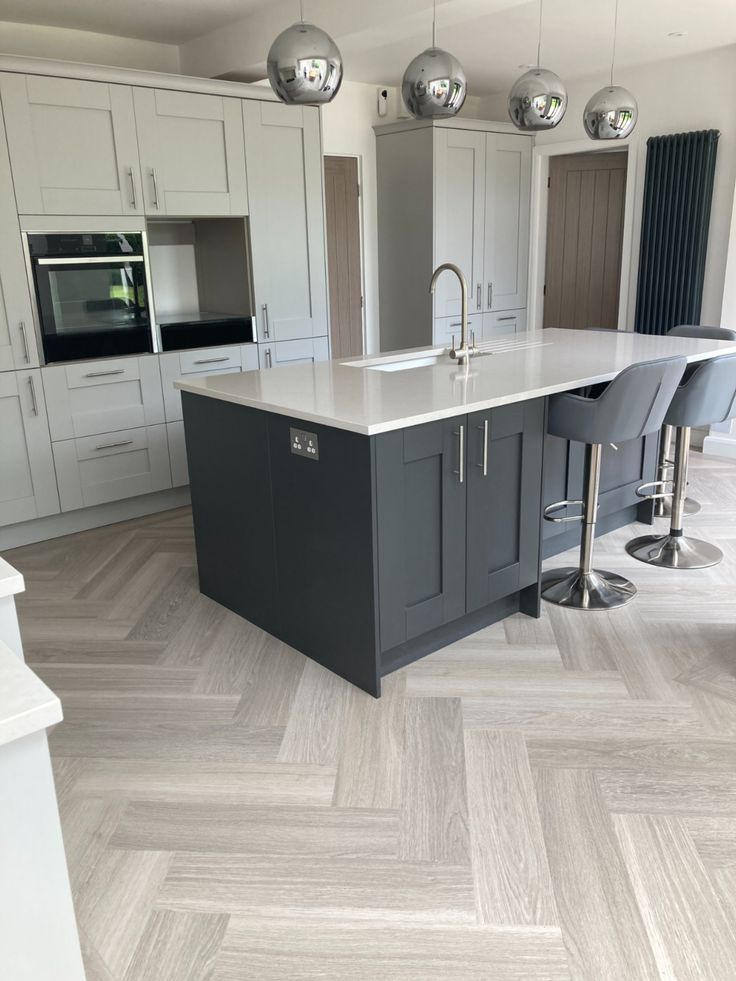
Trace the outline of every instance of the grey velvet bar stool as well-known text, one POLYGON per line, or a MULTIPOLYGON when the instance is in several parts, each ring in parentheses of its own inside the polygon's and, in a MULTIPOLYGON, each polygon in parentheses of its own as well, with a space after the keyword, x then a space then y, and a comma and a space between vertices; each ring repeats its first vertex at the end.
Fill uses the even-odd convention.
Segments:
MULTIPOLYGON (((654 501, 656 517, 670 517, 672 513, 672 494, 664 489, 673 482, 669 475, 674 467, 674 460, 670 458, 673 427, 665 424, 661 431, 657 469, 657 480, 651 483, 642 485, 637 491, 640 497, 654 501)), ((668 336, 690 337, 698 339, 736 340, 736 331, 718 326, 694 325, 677 325, 668 332, 668 336)), ((701 510, 700 502, 686 496, 682 511, 686 515, 693 515, 701 510)))
POLYGON ((579 567, 554 569, 543 574, 541 595, 544 600, 565 607, 594 610, 608 610, 628 603, 637 592, 632 582, 614 573, 593 569, 592 560, 598 503, 602 444, 633 440, 659 429, 686 367, 686 358, 676 357, 637 364, 623 370, 597 398, 591 398, 571 393, 550 396, 548 410, 548 433, 586 444, 585 465, 585 500, 557 502, 545 508, 544 519, 557 522, 579 520, 582 524, 579 567), (556 513, 571 504, 582 505, 582 514, 572 517, 556 517, 556 513))
MULTIPOLYGON (((723 556, 721 550, 711 543, 684 535, 683 526, 684 503, 686 494, 691 427, 709 425, 727 421, 736 417, 736 354, 729 354, 692 366, 676 392, 665 417, 665 424, 675 427, 675 468, 670 529, 667 535, 645 535, 634 539, 627 544, 626 551, 635 558, 650 565, 668 568, 691 569, 705 568, 718 564, 723 556)), ((731 338, 720 335, 720 339, 736 339, 736 332, 725 331, 731 338)))

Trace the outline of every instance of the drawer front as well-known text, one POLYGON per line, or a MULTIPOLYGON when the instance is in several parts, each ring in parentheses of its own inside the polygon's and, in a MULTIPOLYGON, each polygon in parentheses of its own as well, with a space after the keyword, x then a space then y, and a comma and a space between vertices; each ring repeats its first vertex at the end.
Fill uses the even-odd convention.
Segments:
POLYGON ((329 359, 329 347, 328 338, 326 337, 309 338, 297 340, 276 342, 272 344, 259 344, 259 350, 260 368, 267 368, 279 365, 302 363, 310 363, 329 359))
POLYGON ((228 346, 216 348, 192 349, 175 353, 179 360, 181 374, 199 374, 228 369, 240 369, 242 364, 241 351, 241 346, 228 346))
POLYGON ((501 311, 483 314, 482 340, 490 340, 497 337, 526 331, 526 309, 518 309, 520 310, 501 311))
POLYGON ((238 346, 222 349, 195 350, 184 352, 169 352, 160 355, 160 369, 163 394, 164 416, 167 423, 182 419, 182 412, 180 391, 173 386, 176 380, 183 377, 191 378, 215 374, 237 372, 241 371, 241 350, 238 346), (183 366, 182 361, 184 353, 188 356, 183 366), (225 352, 229 352, 226 358, 225 352))
POLYGON ((77 438, 163 423, 164 415, 158 356, 152 356, 50 366, 42 369, 43 386, 48 408, 51 439, 55 441, 77 438))
POLYGON ((114 432, 53 443, 53 450, 62 512, 96 505, 165 489, 172 486, 165 425, 152 426, 114 432))
POLYGON ((173 487, 189 485, 188 463, 187 459, 184 426, 183 421, 169 422, 166 426, 173 487))
MULTIPOLYGON (((434 322, 433 343, 437 345, 451 346, 453 337, 458 345, 460 344, 462 323, 459 317, 436 318, 434 322)), ((478 316, 476 317, 470 316, 468 319, 468 327, 469 331, 475 331, 476 339, 480 340, 482 317, 478 316)))

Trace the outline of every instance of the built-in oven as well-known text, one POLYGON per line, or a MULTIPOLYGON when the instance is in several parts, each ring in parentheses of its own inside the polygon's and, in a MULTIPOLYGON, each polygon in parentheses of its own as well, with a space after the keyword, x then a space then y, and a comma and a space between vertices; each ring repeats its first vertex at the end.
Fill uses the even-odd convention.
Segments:
POLYGON ((144 235, 140 233, 29 233, 24 234, 27 254, 34 287, 38 327, 46 363, 152 352, 153 334, 147 274, 144 235))

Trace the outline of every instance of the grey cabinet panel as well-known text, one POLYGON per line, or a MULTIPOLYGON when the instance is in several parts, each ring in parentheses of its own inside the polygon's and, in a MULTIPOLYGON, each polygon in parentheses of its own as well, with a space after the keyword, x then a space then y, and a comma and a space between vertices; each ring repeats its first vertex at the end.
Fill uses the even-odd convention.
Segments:
POLYGON ((465 484, 460 482, 461 429, 467 436, 467 418, 461 417, 379 435, 376 439, 376 496, 381 650, 386 651, 465 614, 465 541, 466 497, 465 484))
POLYGON ((467 611, 471 612, 536 581, 538 569, 541 472, 544 431, 544 403, 542 399, 471 414, 468 418, 467 553, 467 611))

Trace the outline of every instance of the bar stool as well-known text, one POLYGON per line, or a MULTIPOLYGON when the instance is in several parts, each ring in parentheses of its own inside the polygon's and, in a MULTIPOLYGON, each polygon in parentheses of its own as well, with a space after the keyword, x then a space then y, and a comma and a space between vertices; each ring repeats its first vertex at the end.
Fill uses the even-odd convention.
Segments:
POLYGON ((697 569, 709 567, 719 563, 724 555, 720 549, 704 540, 683 536, 683 515, 686 492, 691 428, 723 422, 736 417, 736 354, 729 354, 695 365, 689 370, 683 383, 678 388, 665 417, 665 423, 676 428, 675 469, 672 514, 668 535, 648 535, 635 538, 626 545, 627 552, 633 557, 648 564, 664 568, 697 569))
MULTIPOLYGON (((670 458, 673 427, 665 424, 661 431, 657 468, 657 480, 641 485, 636 492, 641 497, 655 502, 655 517, 670 517, 672 513, 672 493, 665 490, 666 486, 673 482, 669 475, 674 466, 674 460, 670 458), (650 487, 655 492, 650 492, 650 487)), ((668 336, 674 336, 721 340, 736 340, 736 331, 727 328, 696 325, 677 325, 668 332, 668 336)), ((683 510, 684 515, 693 515, 701 510, 701 504, 690 497, 686 497, 683 510)))
POLYGON ((577 520, 582 522, 582 530, 579 566, 549 570, 542 577, 542 598, 557 605, 581 609, 606 610, 627 604, 636 594, 636 586, 621 576, 610 572, 593 569, 592 558, 598 503, 602 444, 632 440, 659 429, 686 366, 686 358, 676 357, 637 364, 623 370, 596 399, 569 393, 551 396, 548 405, 548 433, 562 438, 585 443, 585 500, 557 502, 545 508, 544 518, 555 522, 577 520), (555 518, 555 513, 571 504, 581 505, 583 514, 571 517, 555 518))

